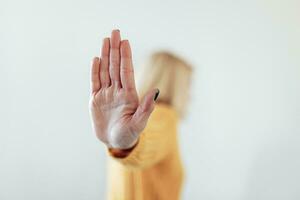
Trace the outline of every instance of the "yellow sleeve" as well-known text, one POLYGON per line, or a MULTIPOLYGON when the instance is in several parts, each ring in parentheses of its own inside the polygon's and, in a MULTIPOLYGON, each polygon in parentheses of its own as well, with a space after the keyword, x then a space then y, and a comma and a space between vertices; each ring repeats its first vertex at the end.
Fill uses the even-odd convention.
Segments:
POLYGON ((177 123, 178 117, 176 111, 169 106, 157 104, 154 110, 149 119, 145 129, 140 135, 137 145, 133 148, 127 156, 123 158, 117 158, 109 150, 109 155, 114 159, 124 165, 122 166, 137 168, 143 168, 154 164, 166 157, 170 153, 176 150, 177 146, 176 145, 177 123))

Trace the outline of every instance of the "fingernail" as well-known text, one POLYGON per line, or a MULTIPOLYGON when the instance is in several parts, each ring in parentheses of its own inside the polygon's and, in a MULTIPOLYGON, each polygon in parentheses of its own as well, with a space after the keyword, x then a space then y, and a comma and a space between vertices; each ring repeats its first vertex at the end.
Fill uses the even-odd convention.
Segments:
POLYGON ((154 101, 156 101, 158 97, 160 92, 158 88, 157 91, 154 97, 154 101))
POLYGON ((110 40, 110 38, 109 37, 105 37, 103 40, 103 43, 110 40))

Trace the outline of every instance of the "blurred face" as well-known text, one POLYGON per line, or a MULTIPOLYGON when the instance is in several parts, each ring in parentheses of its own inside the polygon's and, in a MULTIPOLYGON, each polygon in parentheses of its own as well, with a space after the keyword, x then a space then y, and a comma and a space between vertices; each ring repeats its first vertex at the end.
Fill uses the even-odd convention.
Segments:
POLYGON ((186 89, 183 91, 181 92, 183 93, 182 96, 182 102, 186 109, 189 109, 189 105, 191 96, 191 79, 189 78, 189 79, 185 81, 187 81, 186 85, 186 89))
POLYGON ((190 101, 190 91, 188 88, 186 91, 185 89, 183 96, 182 95, 183 101, 183 105, 188 106, 188 104, 190 101))

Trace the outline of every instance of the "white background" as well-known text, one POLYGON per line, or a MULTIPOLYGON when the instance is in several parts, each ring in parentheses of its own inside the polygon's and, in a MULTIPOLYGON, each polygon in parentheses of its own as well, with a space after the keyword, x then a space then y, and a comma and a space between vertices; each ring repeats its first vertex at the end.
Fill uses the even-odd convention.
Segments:
POLYGON ((97 141, 91 129, 88 111, 89 83, 89 65, 93 56, 98 55, 102 38, 109 35, 112 28, 120 28, 123 36, 131 41, 137 72, 144 59, 151 51, 159 49, 169 49, 184 57, 193 64, 195 70, 188 117, 182 122, 180 133, 182 154, 186 170, 186 177, 183 199, 227 200, 280 199, 296 200, 300 198, 300 93, 300 4, 299 0, 291 1, 175 1, 72 1, 60 0, 42 1, 0 0, 0 177, 0 200, 89 200, 104 199, 106 167, 104 146, 97 141))

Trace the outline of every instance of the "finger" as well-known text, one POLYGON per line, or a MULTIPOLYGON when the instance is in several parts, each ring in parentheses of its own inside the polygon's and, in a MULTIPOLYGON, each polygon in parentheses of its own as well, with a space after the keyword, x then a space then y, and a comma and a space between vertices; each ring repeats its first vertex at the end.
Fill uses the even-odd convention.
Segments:
POLYGON ((100 80, 99 73, 100 63, 100 59, 97 57, 95 57, 92 62, 91 73, 91 89, 92 93, 93 93, 97 92, 100 88, 100 80))
POLYGON ((110 43, 110 39, 108 38, 104 38, 102 45, 101 54, 101 62, 100 75, 100 79, 101 87, 109 87, 111 82, 109 74, 109 61, 110 43))
POLYGON ((121 59, 120 74, 122 87, 126 89, 127 90, 135 89, 134 71, 132 61, 132 55, 130 45, 128 40, 124 40, 121 42, 121 46, 120 50, 121 54, 121 59))
POLYGON ((121 42, 120 31, 118 30, 113 30, 111 34, 110 47, 110 58, 109 71, 112 84, 121 85, 120 82, 120 40, 121 42))
POLYGON ((154 109, 155 105, 155 101, 156 101, 159 94, 159 90, 158 89, 154 89, 154 90, 149 91, 145 96, 138 107, 132 118, 134 124, 135 124, 137 129, 140 129, 136 132, 142 131, 146 125, 147 121, 154 109))

